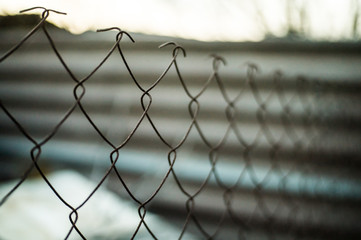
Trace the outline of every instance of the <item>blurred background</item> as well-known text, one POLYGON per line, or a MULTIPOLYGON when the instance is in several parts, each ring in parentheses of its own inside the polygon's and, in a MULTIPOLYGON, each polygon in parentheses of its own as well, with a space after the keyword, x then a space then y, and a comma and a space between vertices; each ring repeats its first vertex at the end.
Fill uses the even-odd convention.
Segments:
POLYGON ((358 40, 361 32, 359 21, 360 11, 360 0, 320 0, 316 1, 306 0, 230 0, 226 1, 210 0, 200 0, 195 2, 188 0, 154 0, 148 1, 144 0, 132 1, 123 0, 117 1, 113 0, 95 1, 75 0, 55 1, 23 0, 10 1, 0 0, 1 7, 0 14, 5 15, 19 14, 19 10, 40 6, 68 13, 66 17, 54 14, 49 17, 49 21, 74 33, 80 33, 90 30, 112 26, 118 26, 127 31, 208 41, 259 41, 271 38, 288 38, 333 41, 358 40))
MULTIPOLYGON (((146 205, 147 213, 145 221, 158 239, 178 239, 185 230, 184 239, 293 239, 360 239, 361 235, 361 145, 361 84, 360 1, 345 0, 321 1, 252 0, 206 1, 79 1, 0 1, 0 58, 40 22, 41 9, 17 15, 20 10, 40 6, 68 13, 64 15, 51 12, 46 26, 62 58, 77 79, 84 79, 104 58, 115 42, 117 32, 94 32, 98 28, 118 27, 128 32, 136 43, 124 36, 120 44, 129 67, 142 88, 147 89, 156 81, 172 60, 172 47, 157 48, 163 43, 174 40, 186 50, 186 57, 180 52, 177 62, 186 87, 199 104, 197 117, 198 129, 192 123, 192 112, 195 107, 172 66, 163 79, 149 91, 152 99, 149 115, 158 132, 154 130, 149 119, 144 118, 134 134, 120 150, 116 166, 128 188, 128 192, 113 171, 79 212, 79 229, 89 239, 130 239, 140 221, 138 213, 139 204, 130 196, 129 191, 141 202, 146 201, 157 188, 168 171, 171 148, 160 139, 158 133, 173 148, 186 139, 176 151, 174 169, 177 179, 171 173, 156 196, 146 205), (215 70, 211 53, 225 58, 225 65, 220 64, 217 73, 223 89, 214 78, 202 92, 202 88, 215 70), (248 66, 252 62, 259 70, 254 72, 248 66)), ((0 62, 0 102, 36 141, 41 142, 54 128, 75 103, 73 92, 76 84, 59 61, 41 27, 16 51, 0 62)), ((99 136, 80 108, 76 107, 51 139, 42 146, 38 164, 55 188, 76 208, 92 192, 109 168, 112 146, 99 136)), ((143 112, 141 99, 143 93, 134 82, 119 54, 116 50, 99 69, 84 84, 86 91, 80 102, 103 135, 115 146, 121 144, 135 128, 143 112)), ((34 168, 24 182, 0 207, 0 239, 64 239, 71 226, 68 218, 71 211, 55 195, 34 168)), ((22 134, 3 108, 0 112, 0 198, 4 198, 32 164, 30 152, 35 145, 22 134)), ((153 239, 143 225, 135 239, 153 239)), ((74 229, 69 239, 81 239, 74 229)))

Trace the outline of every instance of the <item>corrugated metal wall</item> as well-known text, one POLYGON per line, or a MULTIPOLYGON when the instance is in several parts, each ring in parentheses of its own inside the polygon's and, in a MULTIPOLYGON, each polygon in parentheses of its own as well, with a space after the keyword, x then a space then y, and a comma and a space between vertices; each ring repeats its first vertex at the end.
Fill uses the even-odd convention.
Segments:
MULTIPOLYGON (((235 114, 234 124, 249 147, 242 145, 234 132, 230 133, 226 142, 216 153, 217 162, 214 166, 222 184, 212 174, 205 188, 194 199, 194 212, 205 231, 211 234, 224 214, 228 212, 216 239, 235 239, 239 235, 247 239, 296 239, 356 239, 360 237, 361 210, 360 205, 361 193, 360 176, 361 136, 360 132, 361 108, 361 45, 354 43, 266 42, 262 43, 205 43, 175 39, 187 52, 187 57, 178 56, 178 65, 187 86, 195 97, 213 71, 211 54, 215 53, 226 60, 227 66, 221 65, 218 73, 227 93, 232 100, 241 92, 239 99, 235 102, 234 109, 230 109, 216 82, 211 83, 198 99, 200 108, 197 121, 210 145, 216 145, 225 133, 229 124, 228 114, 235 114), (252 75, 246 67, 249 62, 255 63, 260 71, 252 75), (258 135, 262 135, 254 145, 250 144, 258 135), (278 141, 270 145, 270 135, 278 141)), ((30 133, 40 139, 50 131, 74 102, 73 89, 76 84, 67 74, 52 50, 43 33, 39 32, 9 58, 0 64, 0 96, 2 102, 30 133)), ((141 104, 142 93, 133 82, 119 55, 116 51, 85 85, 86 93, 81 102, 100 130, 116 145, 121 143, 134 128, 143 111, 141 104)), ((78 107, 50 141, 44 145, 39 164, 49 171, 61 168, 74 168, 97 179, 109 165, 109 154, 112 150, 93 129, 78 107)), ((163 143, 145 118, 136 133, 121 151, 117 166, 135 195, 144 200, 151 195, 169 167, 167 159, 169 148, 163 143)), ((162 136, 170 143, 176 145, 183 137, 192 121, 188 108, 191 101, 182 87, 175 70, 171 69, 157 86, 150 91, 152 102, 149 115, 162 136)), ((80 79, 94 69, 114 43, 115 33, 91 33, 75 36, 52 29, 51 34, 59 51, 72 72, 80 79)), ((172 58, 171 48, 157 48, 160 44, 173 39, 132 34, 136 44, 123 38, 121 45, 129 65, 142 86, 150 86, 162 73, 172 58)), ((174 169, 183 187, 193 194, 212 170, 213 151, 204 142, 194 126, 184 145, 178 151, 174 169)), ((24 138, 5 113, 0 112, 0 138, 1 176, 2 180, 20 177, 30 162, 29 154, 32 144, 24 138)), ((148 207, 179 225, 183 225, 187 214, 186 205, 188 200, 171 176, 148 207)), ((0 30, 0 50, 2 54, 21 39, 27 30, 0 30)), ((113 175, 107 186, 125 198, 130 198, 113 175)), ((201 231, 193 223, 189 231, 202 235, 201 231)))

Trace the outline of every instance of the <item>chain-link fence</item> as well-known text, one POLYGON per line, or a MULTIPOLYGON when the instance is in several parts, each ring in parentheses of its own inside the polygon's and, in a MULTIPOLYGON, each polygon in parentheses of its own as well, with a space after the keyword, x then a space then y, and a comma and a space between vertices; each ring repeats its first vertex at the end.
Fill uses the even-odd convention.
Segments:
MULTIPOLYGON (((77 223, 83 218, 81 213, 102 190, 103 185, 118 193, 136 206, 137 223, 126 237, 117 235, 103 239, 163 239, 161 229, 153 224, 152 209, 176 227, 174 239, 357 239, 361 236, 360 227, 361 217, 359 204, 361 196, 359 163, 360 157, 360 105, 359 84, 352 85, 333 83, 304 76, 289 76, 277 70, 270 75, 261 74, 257 65, 249 62, 245 66, 245 73, 240 73, 236 82, 229 85, 222 68, 227 64, 226 59, 217 55, 212 55, 213 60, 209 77, 198 87, 183 72, 180 58, 186 57, 186 49, 172 41, 159 46, 170 51, 168 64, 154 82, 147 87, 139 81, 121 46, 124 37, 133 41, 132 35, 118 28, 103 29, 98 32, 113 30, 117 32, 114 44, 103 59, 85 77, 79 78, 64 58, 48 30, 46 20, 49 14, 63 14, 57 11, 39 8, 43 10, 40 22, 20 41, 0 58, 0 67, 12 58, 23 45, 39 32, 45 34, 48 43, 61 66, 62 77, 73 84, 64 93, 49 92, 46 99, 32 95, 30 99, 37 99, 37 108, 50 111, 54 108, 47 105, 54 95, 61 94, 55 98, 66 102, 67 110, 63 112, 61 117, 53 117, 35 112, 25 119, 20 111, 12 110, 19 104, 7 90, 1 91, 0 105, 2 110, 1 162, 6 166, 13 155, 29 160, 5 170, 17 173, 19 180, 1 192, 0 215, 2 219, 10 218, 11 212, 1 210, 9 207, 24 184, 32 181, 32 173, 37 173, 68 215, 69 230, 61 233, 64 239, 89 238, 102 239, 93 237, 77 223), (88 164, 97 174, 95 186, 75 205, 59 191, 51 175, 51 163, 60 158, 72 159, 74 169, 83 168, 87 158, 93 158, 98 155, 98 161, 88 164), (117 56, 123 65, 122 74, 127 75, 128 87, 122 87, 112 91, 113 85, 97 99, 96 90, 104 91, 102 84, 97 85, 92 82, 111 56, 117 56), (96 136, 98 144, 87 147, 71 143, 78 133, 71 133, 86 127, 96 136), (112 102, 109 109, 102 104, 112 93, 121 95, 117 104, 112 102), (70 123, 74 126, 67 133, 69 144, 54 139, 63 135, 70 123), (176 83, 171 86, 160 86, 172 72, 176 83), (133 100, 131 109, 123 111, 121 105, 133 100), (15 140, 10 137, 15 130, 21 135, 15 140), (157 110, 157 103, 163 106, 163 110, 157 110), (37 122, 38 126, 33 129, 31 122, 37 122), (105 110, 101 115, 92 113, 105 110), (156 89, 167 89, 161 93, 156 89)), ((0 82, 4 82, 11 77, 3 68, 0 82)), ((110 206, 113 215, 121 216, 126 213, 110 206)), ((50 68, 48 79, 57 77, 50 68)), ((40 92, 41 83, 32 87, 40 92)), ((31 112, 33 108, 23 104, 24 108, 31 112)), ((24 89, 24 94, 31 93, 32 89, 24 89)), ((84 144, 90 140, 83 136, 84 144)), ((25 87, 14 85, 17 90, 25 87)), ((38 210, 34 216, 42 215, 38 210)), ((8 228, 1 231, 15 231, 8 228)), ((33 68, 29 61, 28 69, 33 68)), ((61 85, 65 79, 56 84, 61 85)))

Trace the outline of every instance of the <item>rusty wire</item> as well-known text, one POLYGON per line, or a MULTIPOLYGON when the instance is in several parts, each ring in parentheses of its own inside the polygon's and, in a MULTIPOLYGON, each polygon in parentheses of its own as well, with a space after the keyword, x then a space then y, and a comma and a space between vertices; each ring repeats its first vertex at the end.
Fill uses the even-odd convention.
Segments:
MULTIPOLYGON (((152 238, 157 239, 156 235, 148 225, 145 219, 148 207, 170 177, 172 177, 180 191, 186 198, 185 207, 187 215, 179 234, 179 240, 183 237, 192 222, 204 239, 216 239, 226 220, 230 219, 239 231, 238 239, 247 239, 246 233, 252 228, 253 220, 260 212, 268 233, 268 239, 275 239, 273 232, 274 225, 278 225, 276 216, 280 207, 288 210, 288 219, 297 218, 299 206, 292 196, 284 194, 275 209, 270 209, 267 201, 264 197, 264 187, 274 173, 282 176, 278 185, 279 191, 282 193, 292 170, 284 171, 279 163, 282 150, 282 144, 287 138, 292 144, 291 156, 296 156, 301 152, 306 152, 318 134, 317 125, 320 121, 312 108, 312 102, 306 94, 312 93, 310 98, 314 98, 310 81, 305 77, 297 77, 298 90, 291 98, 287 99, 282 81, 284 74, 280 71, 276 71, 273 76, 273 85, 266 96, 261 94, 258 84, 257 77, 260 70, 258 66, 252 63, 247 64, 246 79, 240 78, 238 93, 232 98, 228 93, 222 77, 219 73, 219 68, 226 64, 226 60, 220 56, 213 55, 212 71, 197 94, 191 94, 177 60, 180 54, 186 57, 186 49, 174 42, 163 43, 159 48, 171 48, 170 60, 164 71, 159 76, 148 88, 144 88, 137 79, 126 59, 121 46, 121 41, 125 34, 133 43, 134 41, 130 34, 116 27, 98 30, 98 32, 117 31, 114 44, 98 65, 85 77, 80 79, 73 73, 63 59, 46 27, 46 21, 50 13, 65 14, 61 12, 40 7, 36 7, 21 11, 21 13, 36 10, 42 10, 40 22, 16 45, 0 58, 0 64, 20 48, 35 32, 43 31, 54 53, 74 83, 73 91, 74 102, 61 119, 43 139, 37 141, 13 115, 0 98, 0 107, 21 133, 26 138, 33 144, 30 154, 31 163, 18 182, 1 200, 0 207, 7 201, 11 201, 10 197, 28 177, 34 167, 58 199, 70 210, 69 219, 72 225, 68 232, 64 234, 64 239, 68 239, 71 233, 75 230, 82 239, 86 239, 86 233, 77 227, 79 216, 78 212, 93 196, 113 171, 131 199, 138 207, 139 223, 130 239, 135 239, 142 225, 146 228, 152 238), (54 137, 76 108, 79 108, 98 135, 112 150, 109 154, 109 165, 105 173, 93 190, 79 206, 72 206, 60 195, 49 180, 38 162, 42 155, 42 148, 54 137), (120 56, 125 67, 133 82, 140 92, 140 103, 143 111, 132 130, 121 143, 112 142, 97 125, 82 104, 82 100, 86 93, 86 84, 91 80, 93 76, 116 50, 120 56), (158 186, 146 200, 142 201, 134 195, 116 166, 119 156, 119 151, 127 145, 130 140, 144 121, 149 122, 155 134, 168 149, 167 159, 169 167, 158 186), (188 110, 190 119, 184 135, 177 144, 172 144, 160 133, 149 112, 152 106, 152 92, 168 73, 171 68, 175 69, 184 92, 189 99, 188 110), (187 140, 191 132, 195 130, 208 150, 209 171, 206 177, 195 192, 191 192, 185 188, 177 174, 177 170, 174 166, 177 159, 177 152, 187 140), (199 99, 207 90, 212 82, 215 82, 226 106, 224 113, 227 120, 227 127, 216 143, 212 143, 206 136, 198 117, 201 105, 199 99), (210 231, 205 228, 196 213, 196 201, 208 185, 213 176, 217 186, 222 189, 225 208, 220 217, 216 228, 210 231), (245 165, 244 169, 239 169, 239 178, 231 185, 224 183, 217 169, 217 163, 222 160, 221 151, 225 146, 230 134, 234 134, 238 142, 238 147, 243 151, 239 158, 245 165), (259 129, 253 140, 247 140, 242 133, 242 126, 238 125, 238 120, 242 115, 237 108, 237 104, 241 103, 246 88, 250 89, 253 97, 259 107, 255 113, 259 129), (241 216, 234 206, 234 197, 241 189, 239 185, 248 176, 253 186, 253 194, 256 205, 253 213, 249 216, 241 216), (262 139, 268 144, 267 157, 271 167, 261 179, 257 176, 252 155, 260 146, 262 139), (268 120, 270 104, 272 100, 277 100, 283 112, 279 116, 284 130, 280 136, 275 136, 268 120), (303 108, 301 116, 303 128, 302 134, 295 132, 295 118, 292 107, 296 102, 300 102, 303 108)), ((288 232, 295 231, 296 226, 288 225, 288 232)), ((307 168, 303 168, 304 174, 307 175, 307 168)), ((301 166, 294 164, 293 168, 301 166)))

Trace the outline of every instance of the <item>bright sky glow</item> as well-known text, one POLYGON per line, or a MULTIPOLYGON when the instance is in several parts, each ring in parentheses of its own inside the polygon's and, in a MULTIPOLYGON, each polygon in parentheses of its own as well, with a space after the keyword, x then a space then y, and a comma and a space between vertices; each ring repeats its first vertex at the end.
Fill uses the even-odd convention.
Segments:
MULTIPOLYGON (((281 37, 287 33, 290 19, 294 28, 300 28, 300 8, 305 10, 303 29, 311 39, 324 40, 340 40, 358 38, 361 34, 361 22, 360 18, 356 33, 352 30, 356 14, 361 15, 361 0, 219 0, 103 0, 99 1, 81 0, 0 0, 0 14, 17 14, 20 10, 36 6, 40 6, 66 12, 67 16, 54 14, 50 14, 49 21, 74 33, 81 33, 85 31, 117 26, 127 31, 173 36, 208 41, 258 41, 263 39, 268 32, 275 36, 281 37), (287 12, 288 3, 291 15, 289 19, 287 12)), ((40 14, 40 10, 32 12, 40 14)))

